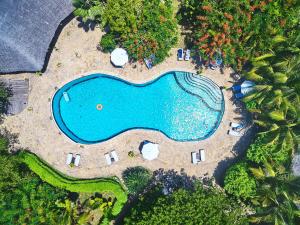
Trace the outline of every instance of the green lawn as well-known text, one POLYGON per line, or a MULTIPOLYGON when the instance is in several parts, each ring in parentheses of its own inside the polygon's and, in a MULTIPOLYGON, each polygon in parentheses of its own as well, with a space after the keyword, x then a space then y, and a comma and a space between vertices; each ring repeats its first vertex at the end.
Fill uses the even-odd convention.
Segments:
POLYGON ((36 155, 26 151, 19 152, 20 159, 35 173, 44 181, 56 187, 65 189, 72 192, 91 193, 97 192, 104 193, 111 193, 115 196, 117 200, 113 208, 113 215, 117 215, 121 210, 123 206, 127 200, 127 193, 122 186, 117 180, 117 178, 107 178, 85 179, 79 179, 65 175, 54 169, 49 165, 36 156, 36 155))

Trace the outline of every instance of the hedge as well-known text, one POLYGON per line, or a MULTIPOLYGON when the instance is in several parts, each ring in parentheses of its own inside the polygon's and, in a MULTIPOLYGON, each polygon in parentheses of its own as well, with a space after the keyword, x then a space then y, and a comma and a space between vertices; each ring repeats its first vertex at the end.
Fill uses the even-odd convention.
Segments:
POLYGON ((22 162, 23 162, 35 173, 44 181, 56 187, 60 188, 65 189, 72 192, 77 192, 92 193, 96 192, 107 193, 111 193, 115 196, 117 200, 113 208, 112 213, 114 216, 118 214, 127 200, 127 193, 116 179, 118 178, 106 178, 84 179, 79 179, 72 177, 66 175, 56 170, 44 161, 34 154, 26 151, 20 151, 18 156, 22 162))

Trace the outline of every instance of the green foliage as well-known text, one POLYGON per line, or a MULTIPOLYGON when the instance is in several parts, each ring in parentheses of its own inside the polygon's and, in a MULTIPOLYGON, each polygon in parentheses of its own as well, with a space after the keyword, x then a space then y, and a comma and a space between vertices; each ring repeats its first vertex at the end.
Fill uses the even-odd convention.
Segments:
POLYGON ((241 198, 245 200, 250 198, 253 197, 256 193, 256 182, 254 178, 252 177, 247 164, 246 162, 241 162, 234 165, 227 170, 224 182, 224 189, 229 193, 239 198, 241 198))
POLYGON ((117 215, 120 211, 127 200, 127 195, 118 181, 109 178, 87 179, 78 179, 71 177, 69 177, 57 171, 52 168, 47 164, 41 160, 35 155, 28 152, 24 151, 19 154, 20 159, 34 172, 44 181, 56 187, 68 190, 72 192, 79 192, 92 193, 96 192, 103 193, 111 193, 115 196, 117 200, 112 211, 113 215, 117 215))
POLYGON ((209 225, 214 224, 247 224, 247 220, 244 214, 243 207, 233 200, 229 198, 223 193, 215 188, 211 187, 204 188, 200 184, 196 186, 195 190, 189 190, 180 189, 167 196, 162 195, 160 190, 156 189, 151 190, 146 196, 140 197, 138 202, 134 205, 129 214, 125 217, 124 224, 148 225, 166 224, 178 225, 183 224, 188 225, 201 224, 205 224, 209 225))
POLYGON ((113 35, 109 33, 108 34, 104 34, 101 39, 100 44, 101 48, 102 46, 102 51, 105 52, 109 52, 113 51, 114 48, 115 50, 116 44, 116 43, 114 35, 113 35))
POLYGON ((196 0, 183 0, 181 11, 182 24, 188 29, 192 30, 191 35, 187 37, 193 43, 195 51, 199 51, 201 55, 204 59, 213 59, 215 53, 220 50, 226 64, 231 65, 236 69, 241 70, 243 63, 251 57, 266 53, 272 47, 274 36, 279 35, 293 36, 296 32, 299 21, 299 1, 293 0, 288 1, 284 0, 263 1, 257 0, 250 1, 246 0, 236 1, 228 0, 218 1, 204 0, 200 1, 196 0))
POLYGON ((287 163, 290 158, 290 157, 292 150, 291 146, 287 146, 283 148, 278 148, 278 138, 274 140, 275 139, 271 138, 273 141, 271 142, 269 141, 270 137, 267 135, 258 135, 254 142, 250 145, 248 150, 247 153, 247 159, 257 163, 263 163, 268 161, 271 160, 276 163, 287 163))
POLYGON ((73 0, 73 4, 75 8, 74 12, 73 12, 75 16, 81 17, 83 20, 83 22, 87 22, 89 20, 94 21, 98 21, 98 23, 101 19, 101 16, 103 12, 103 2, 99 0, 73 0))
POLYGON ((283 167, 281 168, 276 167, 276 172, 270 164, 266 164, 263 168, 251 168, 253 174, 256 178, 259 183, 257 193, 254 198, 251 199, 251 201, 256 207, 256 213, 250 216, 250 221, 254 223, 265 224, 300 224, 300 211, 297 205, 300 199, 300 177, 295 177, 286 172, 283 167))
POLYGON ((128 168, 124 171, 123 172, 122 177, 123 175, 124 182, 128 189, 129 193, 134 194, 136 194, 142 191, 146 186, 149 182, 151 178, 152 177, 150 171, 145 168, 138 166, 139 167, 134 167, 128 168))
POLYGON ((159 63, 167 56, 170 49, 176 44, 178 37, 177 24, 174 15, 173 3, 172 0, 167 0, 163 1, 157 0, 109 0, 105 1, 95 0, 91 1, 85 0, 77 0, 73 2, 76 8, 75 15, 83 17, 85 21, 88 19, 93 20, 99 24, 103 28, 108 31, 107 35, 104 40, 101 40, 101 45, 105 50, 107 46, 112 47, 113 45, 111 38, 114 37, 114 41, 125 48, 128 52, 131 58, 135 60, 141 60, 153 54, 157 57, 154 63, 159 63))
POLYGON ((286 161, 288 157, 287 153, 291 154, 299 145, 300 129, 299 116, 300 118, 300 90, 299 92, 300 80, 299 72, 300 64, 300 35, 297 39, 293 38, 288 39, 281 37, 277 37, 274 41, 274 47, 271 53, 256 57, 251 59, 251 68, 245 72, 246 79, 252 80, 257 84, 254 92, 244 98, 243 101, 247 104, 251 103, 252 107, 250 111, 255 114, 255 118, 254 122, 260 126, 262 131, 261 134, 267 137, 262 143, 262 138, 258 139, 256 144, 252 145, 250 149, 249 158, 256 162, 260 162, 269 157, 272 160, 281 161, 286 161), (257 157, 253 155, 257 153, 257 157))

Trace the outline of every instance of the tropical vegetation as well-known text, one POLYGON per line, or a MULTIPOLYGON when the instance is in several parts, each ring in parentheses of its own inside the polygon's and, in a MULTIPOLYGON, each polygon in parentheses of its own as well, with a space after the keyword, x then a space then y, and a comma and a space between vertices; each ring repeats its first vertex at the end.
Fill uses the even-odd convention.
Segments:
POLYGON ((216 55, 220 54, 224 61, 225 65, 231 65, 234 69, 241 70, 244 64, 253 56, 257 56, 266 52, 272 47, 272 41, 275 35, 293 36, 297 31, 299 12, 299 1, 295 0, 255 0, 251 1, 247 0, 234 1, 230 0, 225 0, 221 1, 215 0, 184 0, 181 9, 180 18, 181 24, 188 30, 192 30, 191 35, 187 35, 187 41, 195 51, 195 53, 200 55, 204 60, 215 60, 216 55))
POLYGON ((138 202, 132 208, 129 214, 124 218, 124 224, 148 225, 165 224, 179 225, 182 224, 190 225, 199 224, 207 225, 216 224, 239 224, 243 225, 247 224, 247 218, 244 214, 245 212, 242 206, 232 199, 227 197, 223 192, 211 186, 204 186, 198 183, 193 190, 189 190, 181 188, 168 195, 163 195, 161 191, 158 187, 153 189, 149 192, 140 198, 138 202))
POLYGON ((116 198, 116 202, 114 206, 112 211, 113 215, 117 215, 127 200, 127 195, 123 188, 117 180, 110 178, 86 179, 78 179, 71 177, 65 175, 57 171, 51 167, 45 162, 40 159, 35 155, 26 151, 21 151, 18 156, 22 162, 23 162, 44 181, 56 187, 62 188, 72 192, 89 193, 99 192, 100 193, 110 193, 116 198))
POLYGON ((163 1, 159 0, 109 0, 105 1, 97 0, 72 0, 75 7, 74 15, 82 17, 84 21, 90 20, 96 22, 107 33, 101 38, 100 45, 105 52, 113 50, 116 44, 126 49, 131 57, 134 61, 143 61, 144 58, 154 54, 155 56, 154 64, 161 62, 168 56, 170 50, 176 43, 178 38, 177 25, 175 17, 174 9, 172 0, 167 0, 163 1))
POLYGON ((139 166, 137 167, 130 167, 123 171, 122 176, 125 184, 128 189, 129 193, 134 194, 140 193, 147 185, 151 179, 152 175, 148 169, 139 166))
POLYGON ((244 72, 245 78, 254 81, 256 84, 252 93, 251 93, 242 100, 246 103, 247 109, 252 113, 254 122, 259 126, 259 131, 253 143, 249 147, 243 167, 248 171, 236 171, 240 164, 233 165, 227 172, 225 179, 225 190, 229 193, 243 200, 247 199, 247 203, 256 211, 249 215, 249 220, 254 223, 265 224, 300 224, 300 214, 299 205, 300 195, 299 191, 300 185, 299 177, 294 176, 290 171, 291 159, 299 147, 300 128, 299 124, 300 112, 299 96, 300 92, 300 81, 299 77, 300 67, 300 35, 287 38, 278 35, 273 41, 272 49, 267 53, 257 57, 253 57, 250 61, 250 65, 244 72), (255 179, 255 192, 248 192, 245 197, 245 189, 240 184, 241 180, 248 180, 255 179))

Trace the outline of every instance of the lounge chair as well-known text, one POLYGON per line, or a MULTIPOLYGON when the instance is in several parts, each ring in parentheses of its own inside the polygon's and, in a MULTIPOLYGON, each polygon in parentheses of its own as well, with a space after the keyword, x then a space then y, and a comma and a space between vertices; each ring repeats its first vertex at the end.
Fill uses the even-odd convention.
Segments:
POLYGON ((69 165, 70 165, 73 159, 73 154, 71 153, 70 152, 67 156, 66 164, 69 165))
POLYGON ((199 153, 196 152, 192 152, 192 163, 194 164, 198 164, 200 160, 200 157, 199 153))
POLYGON ((177 57, 179 61, 181 61, 185 58, 183 58, 184 56, 184 52, 182 48, 180 48, 179 50, 178 48, 177 57))
POLYGON ((76 154, 74 162, 74 165, 78 167, 79 166, 80 158, 80 154, 76 154))
POLYGON ((112 163, 110 155, 107 153, 103 156, 105 156, 106 162, 108 165, 111 165, 112 163))
POLYGON ((235 92, 240 92, 241 90, 241 86, 239 85, 235 85, 231 87, 232 91, 235 92))
POLYGON ((227 134, 231 135, 232 136, 240 137, 243 135, 241 133, 233 130, 228 130, 227 134))
POLYGON ((237 93, 234 95, 236 99, 241 99, 245 96, 241 93, 237 93))
POLYGON ((189 61, 190 59, 190 52, 192 52, 188 49, 187 48, 184 59, 185 61, 189 61))
POLYGON ((115 162, 119 161, 118 155, 117 154, 115 150, 113 150, 112 152, 111 150, 111 155, 115 162))
POLYGON ((239 123, 231 122, 230 125, 234 131, 235 130, 236 130, 244 128, 244 123, 239 123))
POLYGON ((201 149, 199 150, 200 154, 200 157, 201 161, 205 161, 205 153, 203 149, 201 149))
POLYGON ((63 96, 66 102, 69 102, 70 100, 69 96, 67 92, 63 92, 63 96))

